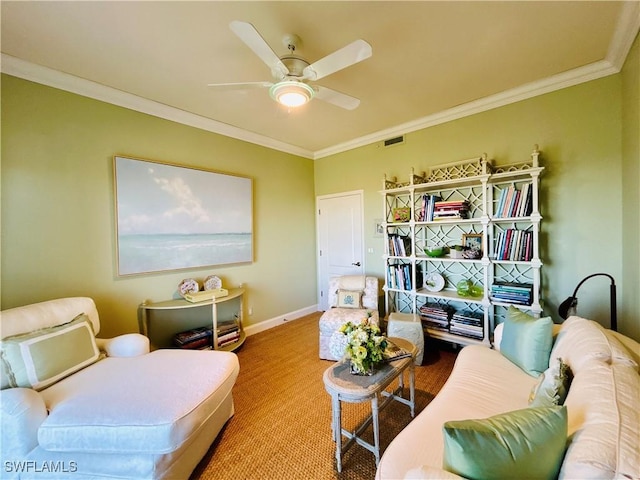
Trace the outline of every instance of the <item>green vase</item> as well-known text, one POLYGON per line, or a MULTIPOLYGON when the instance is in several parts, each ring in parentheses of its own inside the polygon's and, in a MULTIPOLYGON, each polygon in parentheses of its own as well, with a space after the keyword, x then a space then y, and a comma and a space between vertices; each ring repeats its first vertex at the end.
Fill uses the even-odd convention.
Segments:
POLYGON ((466 280, 462 280, 458 282, 456 286, 457 294, 464 297, 470 296, 471 294, 472 289, 473 285, 471 281, 467 279, 466 280))

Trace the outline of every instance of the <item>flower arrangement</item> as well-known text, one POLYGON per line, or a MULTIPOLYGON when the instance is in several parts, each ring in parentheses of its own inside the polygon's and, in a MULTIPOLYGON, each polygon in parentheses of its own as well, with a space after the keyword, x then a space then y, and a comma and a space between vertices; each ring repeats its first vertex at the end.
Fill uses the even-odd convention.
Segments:
POLYGON ((370 316, 358 324, 348 322, 340 327, 339 332, 347 336, 347 340, 345 351, 351 361, 351 365, 352 373, 360 375, 368 375, 372 373, 374 366, 383 361, 383 353, 387 346, 387 339, 382 335, 379 327, 370 321, 370 316))

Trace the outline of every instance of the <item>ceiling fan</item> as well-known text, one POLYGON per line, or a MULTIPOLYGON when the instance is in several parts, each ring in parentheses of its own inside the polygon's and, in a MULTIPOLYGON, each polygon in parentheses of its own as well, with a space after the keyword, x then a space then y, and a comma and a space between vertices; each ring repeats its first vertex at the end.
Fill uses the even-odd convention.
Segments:
POLYGON ((221 89, 269 88, 270 96, 279 103, 288 107, 295 107, 300 106, 316 98, 348 110, 352 110, 358 107, 360 100, 356 98, 322 86, 309 84, 309 82, 318 80, 366 59, 372 55, 372 47, 363 40, 357 40, 313 63, 309 62, 294 54, 297 46, 301 43, 299 37, 291 34, 284 37, 283 41, 290 53, 279 58, 258 32, 252 24, 241 21, 231 21, 230 28, 271 70, 274 81, 212 84, 208 86, 221 89))

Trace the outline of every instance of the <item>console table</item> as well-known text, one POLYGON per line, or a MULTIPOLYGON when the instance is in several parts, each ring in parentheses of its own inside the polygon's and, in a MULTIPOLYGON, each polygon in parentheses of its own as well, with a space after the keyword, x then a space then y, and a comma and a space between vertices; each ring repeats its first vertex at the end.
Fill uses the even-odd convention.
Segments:
POLYGON ((243 304, 244 288, 231 288, 227 296, 193 303, 183 299, 175 299, 157 302, 145 302, 140 305, 138 311, 138 317, 140 333, 150 338, 154 336, 158 341, 156 346, 163 347, 170 347, 173 334, 199 326, 212 325, 213 329, 213 349, 234 351, 244 343, 246 336, 243 330, 243 304), (238 325, 240 335, 236 341, 222 346, 218 346, 218 332, 221 324, 228 324, 233 322, 238 325), (155 337, 151 331, 154 327, 161 332, 155 337), (173 330, 162 327, 168 324, 172 325, 173 330))
POLYGON ((350 374, 350 361, 345 359, 328 368, 323 375, 323 379, 327 392, 331 395, 332 403, 332 425, 333 439, 336 443, 336 459, 338 472, 342 472, 342 454, 355 442, 374 453, 377 466, 380 460, 379 413, 390 401, 395 400, 410 407, 412 418, 415 414, 415 388, 414 359, 418 349, 410 342, 400 338, 389 338, 393 343, 411 352, 412 356, 382 364, 372 376, 359 376, 350 374), (359 403, 371 400, 371 415, 359 426, 352 432, 342 428, 341 415, 341 402, 359 403), (370 424, 373 424, 374 442, 373 446, 359 437, 370 424), (409 368, 409 400, 403 397, 404 384, 403 373, 409 368), (390 392, 385 389, 397 378, 398 386, 390 392), (342 435, 349 440, 342 446, 342 435), (385 397, 384 401, 379 405, 379 396, 385 397))

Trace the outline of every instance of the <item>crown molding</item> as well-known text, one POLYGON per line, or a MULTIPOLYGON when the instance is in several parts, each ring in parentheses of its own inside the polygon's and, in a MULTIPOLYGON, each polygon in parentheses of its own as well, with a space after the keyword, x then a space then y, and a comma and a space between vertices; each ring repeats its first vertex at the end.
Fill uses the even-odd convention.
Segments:
POLYGON ((607 54, 606 59, 619 70, 621 70, 635 39, 640 29, 640 1, 632 1, 624 2, 621 12, 618 19, 617 27, 612 38, 607 54))
POLYGON ((26 61, 6 54, 1 54, 0 70, 4 73, 41 84, 150 115, 247 142, 302 157, 312 159, 313 152, 220 122, 110 87, 26 61))
POLYGON ((374 143, 380 142, 388 138, 409 133, 455 120, 524 100, 558 90, 614 74, 620 71, 609 62, 605 60, 572 70, 535 82, 530 83, 449 109, 381 131, 315 152, 314 159, 318 159, 374 143))

